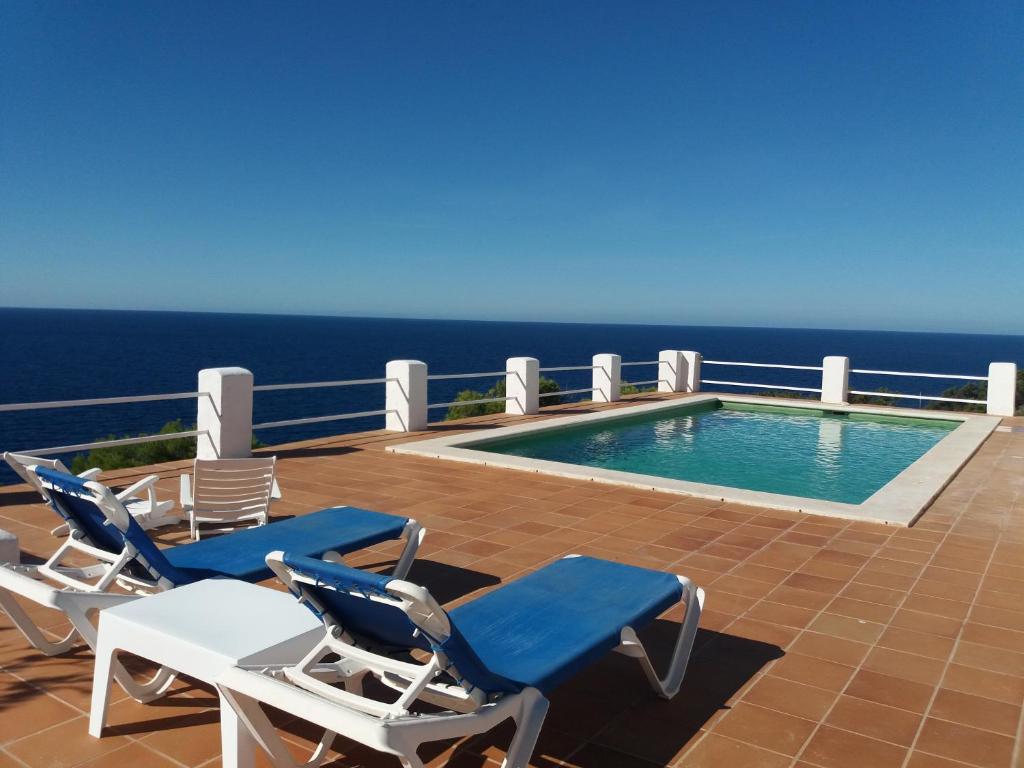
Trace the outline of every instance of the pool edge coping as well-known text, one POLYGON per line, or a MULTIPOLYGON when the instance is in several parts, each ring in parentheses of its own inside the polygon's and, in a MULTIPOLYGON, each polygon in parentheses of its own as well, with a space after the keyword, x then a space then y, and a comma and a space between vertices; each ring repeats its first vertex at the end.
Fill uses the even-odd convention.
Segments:
POLYGON ((489 466, 652 491, 818 515, 904 526, 912 525, 952 480, 1002 421, 999 417, 965 412, 924 412, 913 409, 831 404, 790 398, 770 398, 709 392, 664 401, 619 407, 585 414, 571 414, 478 432, 468 432, 416 441, 387 447, 388 452, 489 466), (619 419, 713 401, 718 401, 922 419, 961 422, 957 427, 861 504, 844 503, 659 477, 655 476, 474 450, 473 445, 571 426, 619 419))

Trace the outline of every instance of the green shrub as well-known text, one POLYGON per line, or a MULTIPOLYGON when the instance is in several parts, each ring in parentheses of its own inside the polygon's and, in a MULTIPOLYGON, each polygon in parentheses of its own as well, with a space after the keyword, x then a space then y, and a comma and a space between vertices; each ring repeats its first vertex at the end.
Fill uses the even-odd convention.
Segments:
MULTIPOLYGON (((87 454, 81 453, 75 455, 71 465, 72 472, 78 473, 94 467, 106 470, 149 465, 186 459, 193 459, 196 455, 196 437, 183 437, 153 442, 91 449, 87 454)), ((195 426, 187 426, 179 419, 165 423, 158 434, 166 434, 194 430, 195 426)), ((97 440, 111 440, 133 437, 133 435, 118 435, 111 434, 97 440)), ((263 447, 263 443, 254 437, 252 441, 252 448, 263 447)))
MULTIPOLYGON (((458 405, 450 406, 444 420, 453 420, 505 412, 505 400, 487 403, 478 403, 470 405, 458 405)), ((500 379, 485 392, 468 389, 459 392, 453 400, 457 401, 470 401, 489 398, 505 397, 506 393, 505 379, 500 379)), ((540 377, 539 390, 540 394, 560 392, 560 388, 556 381, 545 377, 540 377)), ((559 404, 563 402, 563 398, 557 394, 541 399, 542 406, 559 404)))
POLYGON ((627 381, 622 381, 620 387, 620 393, 623 395, 631 395, 643 393, 648 393, 657 391, 656 386, 646 386, 642 388, 635 385, 627 381))

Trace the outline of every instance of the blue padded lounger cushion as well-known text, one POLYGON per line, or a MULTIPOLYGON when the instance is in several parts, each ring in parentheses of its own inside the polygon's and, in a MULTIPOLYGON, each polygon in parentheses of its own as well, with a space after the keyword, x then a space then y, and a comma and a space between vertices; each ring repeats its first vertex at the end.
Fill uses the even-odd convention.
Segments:
POLYGON ((162 550, 163 555, 184 582, 172 577, 177 585, 214 577, 227 577, 253 582, 272 577, 272 573, 265 563, 266 554, 276 550, 283 550, 300 555, 319 557, 330 550, 345 554, 382 542, 400 538, 408 522, 407 518, 351 507, 335 507, 258 527, 247 529, 162 550))
POLYGON ((523 686, 532 686, 546 693, 620 644, 620 631, 627 626, 639 630, 681 599, 683 590, 676 575, 583 556, 564 558, 451 611, 449 616, 464 640, 490 673, 523 686))

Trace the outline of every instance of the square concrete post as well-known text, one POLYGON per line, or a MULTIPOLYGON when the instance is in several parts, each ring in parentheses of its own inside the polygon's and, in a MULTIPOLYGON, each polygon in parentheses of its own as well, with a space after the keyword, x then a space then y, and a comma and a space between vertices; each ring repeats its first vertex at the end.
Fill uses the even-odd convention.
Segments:
POLYGON ((1013 416, 1016 408, 1017 367, 1015 363, 991 363, 989 367, 987 394, 987 414, 1001 416, 1013 416))
POLYGON ((506 363, 506 396, 513 399, 506 400, 506 414, 523 415, 537 414, 539 407, 539 360, 531 357, 517 357, 508 359, 506 363))
POLYGON ((699 352, 693 351, 682 351, 682 368, 681 375, 683 383, 683 387, 682 391, 693 393, 699 392, 701 388, 701 370, 702 356, 699 352))
POLYGON ((198 391, 202 393, 198 399, 197 428, 201 433, 197 439, 197 458, 204 459, 231 458, 248 458, 251 454, 252 438, 253 374, 244 368, 228 367, 200 370, 198 376, 198 391))
POLYGON ((593 357, 592 362, 594 367, 592 377, 593 392, 592 397, 594 401, 607 403, 619 400, 621 396, 621 356, 616 354, 598 354, 593 357))
POLYGON ((413 360, 388 361, 386 368, 386 410, 386 430, 407 432, 424 430, 427 425, 427 364, 413 360))
POLYGON ((683 377, 684 365, 681 351, 675 350, 664 350, 659 353, 658 376, 657 392, 668 393, 684 391, 685 381, 683 377))
POLYGON ((835 404, 847 404, 849 392, 849 378, 850 362, 848 357, 840 356, 826 356, 823 361, 821 402, 835 404))

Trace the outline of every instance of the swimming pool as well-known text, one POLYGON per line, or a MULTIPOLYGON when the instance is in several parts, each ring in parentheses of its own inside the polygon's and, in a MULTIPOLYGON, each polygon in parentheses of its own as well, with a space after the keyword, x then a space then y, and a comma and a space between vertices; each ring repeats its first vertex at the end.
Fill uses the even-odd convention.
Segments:
POLYGON ((855 504, 861 504, 959 426, 959 422, 780 407, 724 401, 684 406, 675 411, 644 414, 605 423, 590 424, 478 443, 476 449, 488 452, 773 493, 855 504))
POLYGON ((824 405, 816 401, 707 393, 700 393, 616 406, 592 405, 585 411, 538 419, 511 419, 508 426, 459 433, 387 447, 389 452, 459 461, 681 495, 830 516, 906 525, 913 523, 998 426, 1000 418, 981 414, 949 413, 855 405, 824 405))

